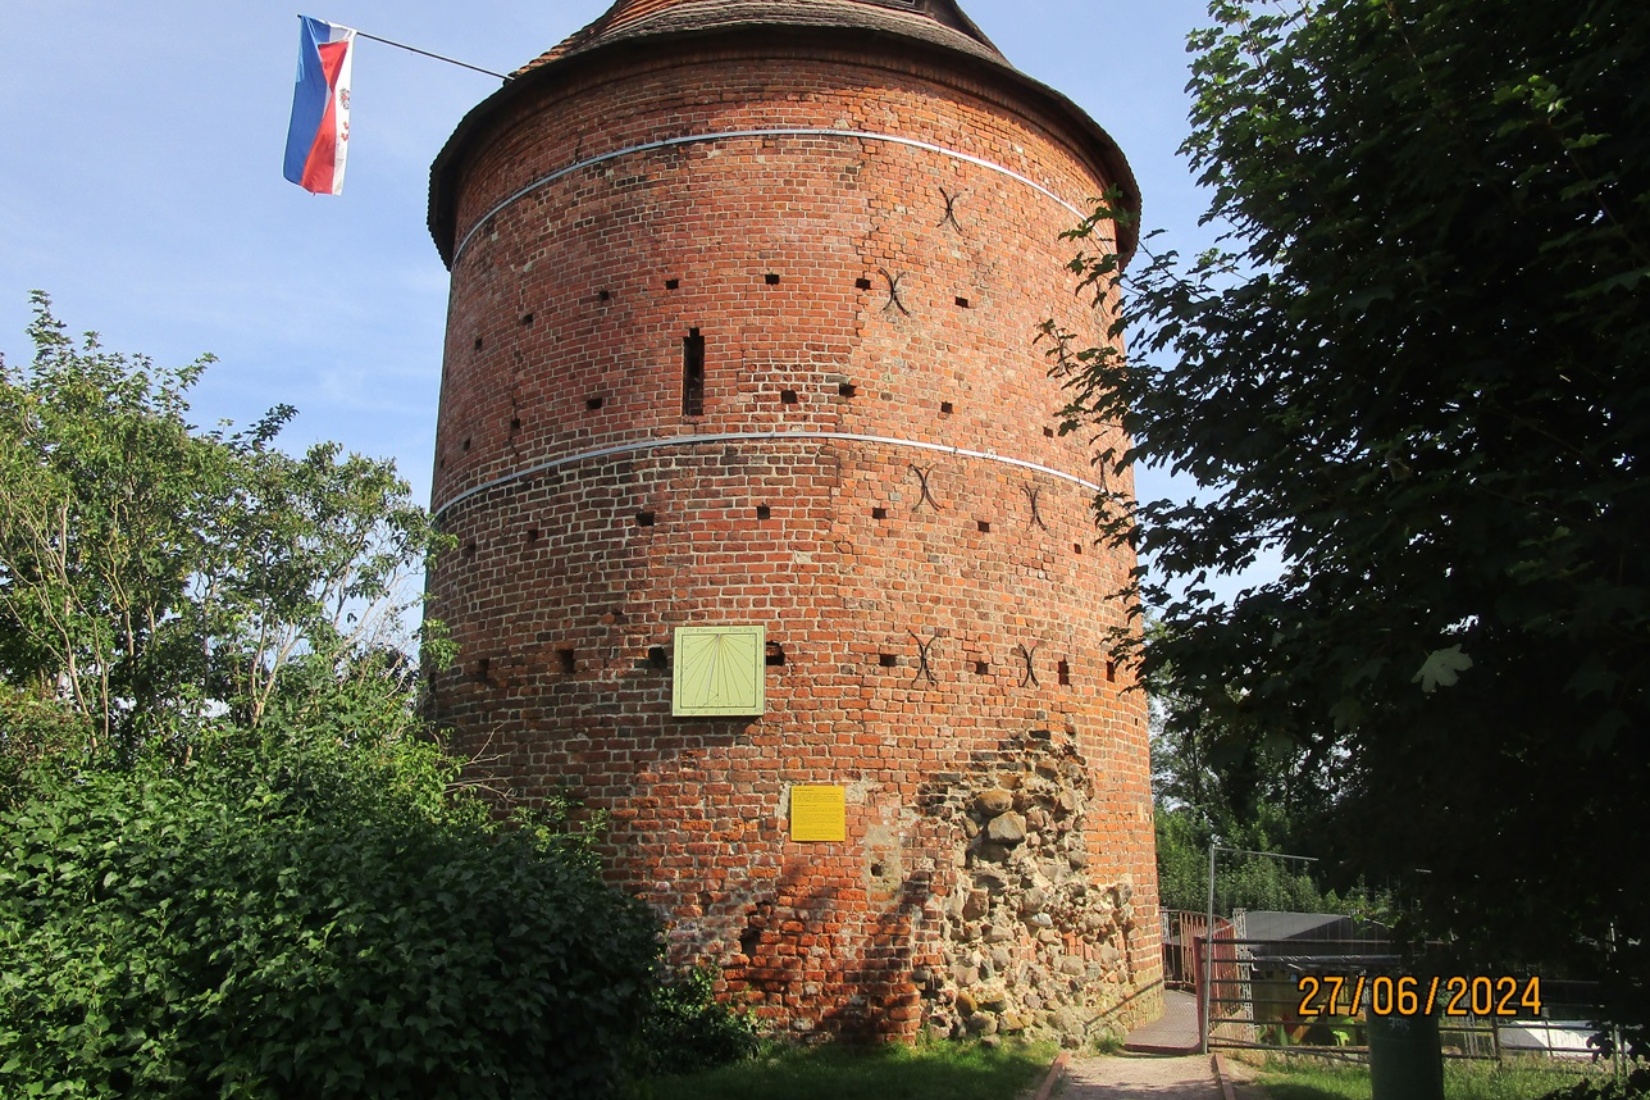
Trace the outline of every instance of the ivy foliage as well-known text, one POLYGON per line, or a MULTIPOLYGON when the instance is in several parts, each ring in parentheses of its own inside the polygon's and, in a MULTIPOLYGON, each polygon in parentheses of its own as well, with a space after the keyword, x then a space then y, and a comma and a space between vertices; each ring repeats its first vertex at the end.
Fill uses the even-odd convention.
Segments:
POLYGON ((604 886, 588 838, 548 823, 492 825, 480 803, 448 792, 457 765, 429 744, 405 739, 352 740, 280 732, 252 748, 237 742, 205 748, 187 768, 45 769, 27 802, 0 816, 0 1094, 18 1097, 542 1097, 603 1094, 613 1085, 649 1002, 658 946, 656 920, 642 904, 604 886))
POLYGON ((1146 677, 1171 676, 1178 700, 1170 728, 1216 715, 1245 738, 1285 742, 1316 765, 1336 825, 1328 839, 1347 867, 1413 901, 1412 935, 1443 941, 1478 965, 1604 976, 1609 1012, 1643 1039, 1650 1001, 1650 861, 1640 857, 1650 770, 1650 307, 1650 8, 1636 0, 1314 0, 1288 5, 1215 0, 1210 28, 1193 35, 1192 135, 1183 149, 1212 197, 1206 219, 1223 231, 1219 246, 1192 260, 1146 254, 1129 269, 1105 245, 1119 211, 1107 203, 1075 234, 1086 251, 1073 264, 1099 291, 1122 290, 1115 334, 1132 342, 1088 349, 1050 328, 1057 368, 1071 384, 1070 426, 1133 439, 1100 455, 1110 469, 1145 460, 1190 476, 1200 488, 1193 502, 1099 500, 1108 533, 1143 550, 1156 571, 1134 588, 1165 625, 1142 655, 1146 677), (1261 562, 1280 564, 1275 578, 1219 598, 1209 581, 1261 562))

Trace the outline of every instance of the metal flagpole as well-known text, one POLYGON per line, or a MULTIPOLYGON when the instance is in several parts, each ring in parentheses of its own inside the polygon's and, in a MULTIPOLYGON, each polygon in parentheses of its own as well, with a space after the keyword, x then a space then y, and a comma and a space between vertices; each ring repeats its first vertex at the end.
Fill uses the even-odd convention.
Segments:
POLYGON ((513 79, 510 75, 485 69, 448 57, 364 32, 354 28, 349 28, 355 31, 357 37, 371 40, 413 53, 497 78, 506 83, 513 79))

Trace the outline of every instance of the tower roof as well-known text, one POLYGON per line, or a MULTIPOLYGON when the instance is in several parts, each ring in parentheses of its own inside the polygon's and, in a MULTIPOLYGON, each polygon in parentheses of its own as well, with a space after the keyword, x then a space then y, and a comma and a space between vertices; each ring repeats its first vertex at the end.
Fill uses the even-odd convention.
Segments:
MULTIPOLYGON (((1009 84, 1025 99, 1063 122, 1069 134, 1122 194, 1121 207, 1139 218, 1140 194, 1132 171, 1116 142, 1068 97, 1016 70, 954 0, 617 0, 602 16, 517 70, 506 86, 470 111, 447 142, 431 168, 429 227, 444 261, 452 263, 459 174, 474 145, 494 119, 568 72, 627 51, 665 49, 673 42, 755 35, 778 35, 790 38, 847 37, 861 47, 883 42, 883 49, 944 55, 978 74, 1009 84)), ((1126 261, 1138 241, 1135 224, 1118 224, 1118 248, 1126 261)))
POLYGON ((637 37, 760 25, 855 28, 912 37, 1007 64, 1000 52, 952 0, 618 0, 606 13, 544 54, 523 66, 516 75, 605 44, 637 37))

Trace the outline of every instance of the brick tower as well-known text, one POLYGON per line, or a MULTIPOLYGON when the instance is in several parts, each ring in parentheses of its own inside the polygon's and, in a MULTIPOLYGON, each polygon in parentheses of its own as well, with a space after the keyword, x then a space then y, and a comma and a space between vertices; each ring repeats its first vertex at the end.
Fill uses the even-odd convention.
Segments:
POLYGON ((1014 70, 951 0, 621 0, 601 18, 530 64, 464 119, 432 168, 430 227, 452 277, 432 508, 461 546, 430 575, 431 614, 452 628, 462 664, 433 681, 434 711, 504 787, 527 801, 565 787, 610 815, 609 868, 667 918, 674 958, 717 963, 728 997, 794 1033, 1046 1032, 1071 1040, 1156 1013, 1160 967, 1145 703, 1106 658, 1106 631, 1127 621, 1116 598, 1134 559, 1095 543, 1090 439, 1056 432, 1063 395, 1033 337, 1047 317, 1099 343, 1099 316, 1065 267, 1072 246, 1058 238, 1107 186, 1136 202, 1134 181, 1116 144, 1070 101, 1014 70))

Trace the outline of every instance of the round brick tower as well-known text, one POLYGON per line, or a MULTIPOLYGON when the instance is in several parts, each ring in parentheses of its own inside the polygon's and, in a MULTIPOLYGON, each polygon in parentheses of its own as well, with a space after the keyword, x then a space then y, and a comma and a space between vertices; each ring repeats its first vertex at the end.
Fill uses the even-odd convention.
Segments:
POLYGON ((462 661, 432 682, 434 711, 498 786, 529 802, 563 788, 608 813, 610 872, 666 917, 674 959, 718 964, 726 996, 795 1033, 1056 1032, 1071 1041, 1157 1012, 1160 966, 1145 702, 1107 658, 1107 631, 1128 621, 1116 597, 1135 561, 1095 542, 1089 433, 1058 434, 1063 393, 1034 337, 1048 317, 1097 344, 1104 326, 1065 266, 1072 246, 1059 238, 1109 186, 1137 205, 1134 181, 1115 143, 1067 99, 1015 71, 951 0, 624 0, 527 67, 464 120, 432 168, 431 229, 452 277, 432 508, 460 546, 430 574, 431 616, 449 625, 462 661))

